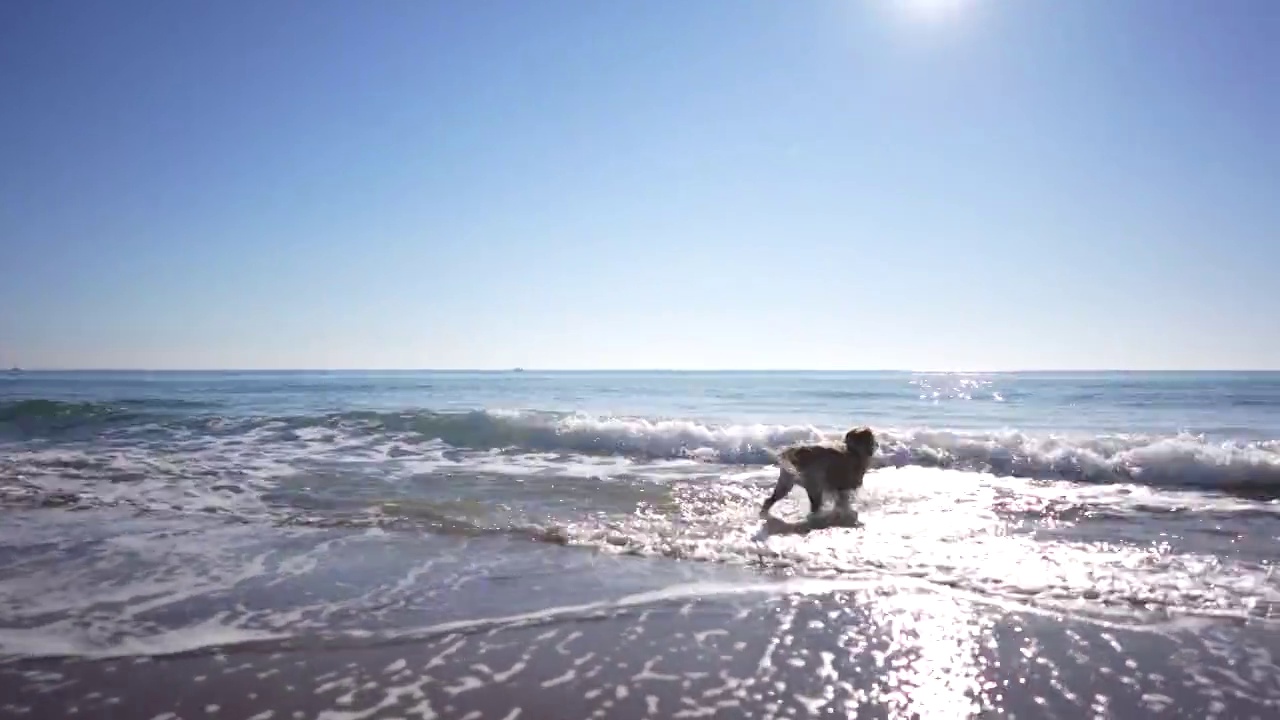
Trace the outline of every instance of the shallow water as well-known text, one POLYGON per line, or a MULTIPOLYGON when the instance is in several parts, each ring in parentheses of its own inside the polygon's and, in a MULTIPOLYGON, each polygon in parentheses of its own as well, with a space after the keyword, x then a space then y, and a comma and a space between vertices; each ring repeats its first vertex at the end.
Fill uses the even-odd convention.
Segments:
POLYGON ((1268 627, 1280 617, 1280 580, 1273 577, 1280 482, 1280 374, 1100 374, 1078 375, 546 373, 25 373, 0 379, 0 651, 12 657, 128 655, 375 632, 410 633, 430 623, 536 612, 597 591, 609 597, 701 581, 745 585, 788 578, 871 583, 913 583, 1027 609, 1143 626, 1187 617, 1268 627), (779 505, 769 523, 756 515, 774 477, 771 451, 787 443, 834 437, 851 424, 870 424, 881 438, 877 464, 857 502, 859 523, 809 528, 799 492, 779 505), (520 592, 483 592, 505 582, 520 592))

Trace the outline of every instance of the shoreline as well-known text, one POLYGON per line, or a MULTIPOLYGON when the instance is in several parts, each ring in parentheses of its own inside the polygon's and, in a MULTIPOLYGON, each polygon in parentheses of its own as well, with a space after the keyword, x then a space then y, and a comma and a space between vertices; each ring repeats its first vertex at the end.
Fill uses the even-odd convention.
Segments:
POLYGON ((515 618, 463 621, 429 634, 335 645, 322 643, 286 648, 263 644, 161 657, 127 657, 107 660, 9 659, 0 663, 0 682, 8 688, 0 717, 191 718, 323 718, 327 720, 404 717, 445 718, 738 717, 828 714, 867 717, 1267 717, 1280 710, 1280 632, 1248 623, 1201 622, 1129 628, 981 604, 954 593, 905 588, 886 583, 853 589, 760 595, 751 591, 725 594, 653 593, 634 602, 515 618))

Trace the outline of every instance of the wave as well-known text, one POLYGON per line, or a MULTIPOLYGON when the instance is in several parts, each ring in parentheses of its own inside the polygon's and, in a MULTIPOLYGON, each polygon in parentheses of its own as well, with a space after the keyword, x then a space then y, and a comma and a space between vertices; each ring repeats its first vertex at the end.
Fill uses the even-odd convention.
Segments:
POLYGON ((9 429, 27 435, 41 435, 89 426, 99 426, 152 420, 172 411, 188 411, 208 406, 201 402, 170 399, 124 399, 94 402, 86 401, 78 402, 50 399, 35 398, 0 402, 0 430, 9 429))
POLYGON ((7 436, 30 437, 53 436, 86 429, 128 425, 145 419, 145 414, 137 404, 119 403, 72 402, 42 399, 30 399, 0 403, 0 434, 7 436))
MULTIPOLYGON (((1101 483, 1137 483, 1169 487, 1203 488, 1242 491, 1280 489, 1280 440, 1209 442, 1202 436, 1187 434, 1172 436, 1125 434, 1074 437, 1030 434, 1016 431, 974 432, 880 428, 876 466, 914 466, 982 472, 1002 476, 1101 483)), ((601 453, 652 458, 684 458, 728 464, 772 464, 778 448, 794 442, 835 441, 844 430, 802 425, 711 425, 688 420, 660 420, 523 413, 474 412, 454 415, 428 413, 371 417, 364 420, 385 429, 405 429, 460 448, 601 453)))
MULTIPOLYGON (((73 404, 49 399, 0 403, 0 430, 16 427, 28 436, 51 428, 89 425, 123 441, 132 433, 155 434, 158 422, 185 435, 226 436, 252 435, 253 442, 348 442, 355 437, 395 441, 406 454, 422 443, 437 442, 459 450, 616 456, 650 460, 687 460, 734 465, 770 465, 778 449, 794 442, 837 441, 844 428, 774 424, 717 424, 678 418, 609 417, 524 410, 353 412, 281 417, 227 417, 186 412, 199 404, 144 400, 73 404)), ((1200 435, 1064 435, 1016 431, 953 431, 928 428, 875 427, 880 446, 874 463, 880 467, 923 467, 969 471, 1031 479, 1140 484, 1176 488, 1200 488, 1270 496, 1280 493, 1280 440, 1234 440, 1213 442, 1200 435)))
MULTIPOLYGON (((1135 484, 1248 492, 1280 492, 1280 440, 1210 442, 1202 436, 1187 434, 1172 436, 1129 434, 1085 436, 1038 435, 1016 431, 961 432, 930 429, 876 428, 880 446, 874 463, 882 468, 912 466, 962 470, 1033 479, 1135 484)), ((733 465, 771 465, 779 448, 795 442, 836 441, 844 429, 799 425, 753 424, 709 424, 691 420, 608 417, 528 411, 475 411, 463 412, 350 413, 309 420, 274 421, 275 426, 297 430, 300 425, 318 425, 367 433, 390 433, 402 441, 438 441, 458 449, 615 455, 648 459, 685 459, 733 465)))
MULTIPOLYGON (((914 466, 982 472, 1002 476, 1108 483, 1127 483, 1240 490, 1280 488, 1280 441, 1233 441, 1213 443, 1198 435, 1165 436, 1132 434, 1081 436, 1036 435, 1017 431, 960 432, 931 429, 876 428, 880 446, 875 460, 876 466, 914 466)), ((329 427, 357 425, 361 430, 413 435, 463 449, 607 454, 654 459, 689 459, 726 464, 747 465, 772 464, 779 448, 792 443, 835 441, 844 430, 806 425, 735 424, 715 425, 690 420, 611 417, 533 412, 478 411, 462 413, 356 413, 328 418, 329 427)))
POLYGON ((1280 492, 1280 441, 1210 442, 1197 435, 1158 436, 1134 434, 1103 435, 1084 438, 1032 435, 1016 431, 963 433, 922 429, 884 434, 878 464, 898 467, 917 466, 984 472, 999 476, 1072 480, 1099 483, 1135 483, 1166 487, 1198 488, 1240 492, 1280 492))

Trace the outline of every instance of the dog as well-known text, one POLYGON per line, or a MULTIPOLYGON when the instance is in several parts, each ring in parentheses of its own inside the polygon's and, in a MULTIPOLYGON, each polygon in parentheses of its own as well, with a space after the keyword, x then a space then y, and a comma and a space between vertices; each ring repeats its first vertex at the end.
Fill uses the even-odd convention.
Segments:
POLYGON ((818 514, 823 507, 825 495, 832 493, 837 495, 837 508, 849 510, 850 496, 860 488, 877 448, 876 436, 869 428, 859 427, 848 431, 844 437, 844 448, 815 444, 792 446, 778 453, 779 475, 772 494, 764 503, 760 512, 760 517, 766 517, 774 505, 788 494, 797 482, 806 489, 810 502, 812 515, 818 514))

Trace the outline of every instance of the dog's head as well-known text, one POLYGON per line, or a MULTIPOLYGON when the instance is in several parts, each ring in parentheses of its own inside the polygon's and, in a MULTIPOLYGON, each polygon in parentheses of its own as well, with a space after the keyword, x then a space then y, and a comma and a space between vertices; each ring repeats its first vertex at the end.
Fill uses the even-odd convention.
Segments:
POLYGON ((846 445, 850 451, 860 453, 866 457, 870 457, 874 455, 877 448, 877 442, 871 429, 864 427, 859 427, 848 431, 845 435, 845 441, 846 445))

